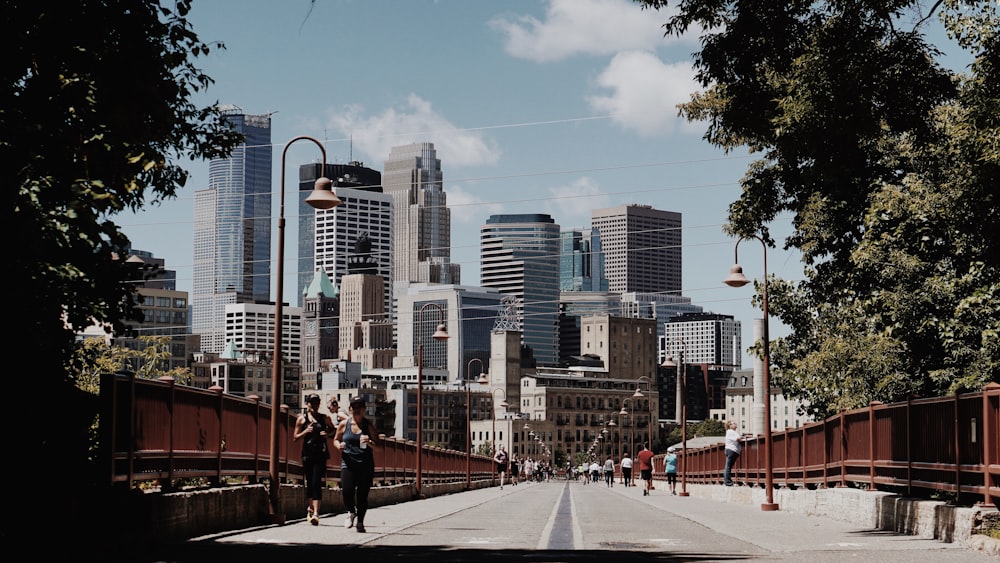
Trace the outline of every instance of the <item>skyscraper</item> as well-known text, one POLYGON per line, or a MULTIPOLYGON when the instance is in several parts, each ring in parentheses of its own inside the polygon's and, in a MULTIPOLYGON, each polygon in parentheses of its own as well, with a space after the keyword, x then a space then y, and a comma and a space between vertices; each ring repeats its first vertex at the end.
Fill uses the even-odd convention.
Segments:
POLYGON ((193 251, 192 332, 201 336, 202 352, 222 353, 225 345, 224 306, 228 303, 265 302, 270 299, 270 282, 272 175, 271 115, 247 115, 237 106, 223 106, 222 111, 225 120, 237 131, 245 135, 246 141, 236 148, 229 158, 212 160, 209 165, 208 189, 195 192, 193 251))
POLYGON ((560 227, 548 214, 491 215, 481 229, 480 250, 481 260, 481 285, 498 289, 502 295, 510 295, 517 299, 518 320, 521 324, 523 343, 530 348, 536 361, 541 364, 556 365, 559 359, 559 286, 560 272, 559 253, 560 227))
MULTIPOLYGON (((384 311, 389 312, 392 306, 392 287, 385 281, 391 278, 393 259, 393 201, 391 195, 383 193, 379 185, 370 183, 378 172, 367 168, 368 180, 362 180, 361 176, 339 176, 335 183, 335 191, 342 204, 329 210, 315 210, 314 218, 313 253, 315 268, 323 269, 343 295, 342 278, 352 272, 350 262, 358 240, 363 237, 367 246, 365 259, 368 264, 366 273, 377 274, 386 286, 383 292, 384 311)), ((315 175, 317 166, 310 173, 303 172, 300 176, 311 182, 307 177, 315 175)), ((300 242, 308 236, 300 230, 300 242)))
POLYGON ((604 259, 598 228, 592 227, 587 234, 578 229, 563 231, 560 236, 560 289, 564 291, 581 292, 608 292, 608 285, 604 270, 604 259))
MULTIPOLYGON (((297 243, 298 253, 297 284, 300 302, 305 289, 312 282, 316 269, 320 263, 316 256, 318 240, 316 226, 316 213, 322 216, 325 222, 322 246, 325 250, 321 260, 334 260, 337 266, 325 270, 335 285, 339 288, 339 276, 346 273, 347 252, 351 249, 359 229, 348 227, 352 223, 358 223, 361 231, 370 232, 369 236, 377 238, 376 247, 387 254, 385 264, 391 264, 388 217, 388 209, 383 210, 384 218, 372 220, 364 197, 350 202, 352 206, 351 210, 340 209, 322 210, 315 209, 305 201, 314 188, 316 180, 322 176, 334 181, 334 190, 342 200, 341 192, 345 187, 382 195, 381 173, 365 166, 361 161, 352 161, 347 164, 327 164, 323 171, 320 163, 303 164, 299 168, 298 212, 299 220, 297 243), (372 223, 380 226, 376 229, 369 228, 372 223), (332 257, 339 253, 340 259, 332 257)), ((374 206, 380 209, 388 199, 380 199, 374 206)), ((391 275, 391 270, 379 272, 386 276, 391 275)))
POLYGON ((393 217, 394 249, 392 282, 460 283, 460 265, 450 263, 450 212, 443 186, 443 173, 433 143, 424 142, 392 147, 385 163, 382 180, 384 192, 393 198, 393 217))
POLYGON ((665 341, 662 348, 676 356, 683 348, 677 341, 682 340, 686 351, 685 364, 706 364, 734 369, 740 369, 742 360, 741 323, 732 316, 710 313, 686 313, 668 319, 665 324, 665 341))
POLYGON ((682 215, 676 212, 657 210, 648 205, 630 204, 616 207, 592 210, 592 226, 598 230, 605 261, 605 272, 608 282, 608 290, 617 293, 633 292, 648 293, 667 293, 679 295, 682 289, 682 215))

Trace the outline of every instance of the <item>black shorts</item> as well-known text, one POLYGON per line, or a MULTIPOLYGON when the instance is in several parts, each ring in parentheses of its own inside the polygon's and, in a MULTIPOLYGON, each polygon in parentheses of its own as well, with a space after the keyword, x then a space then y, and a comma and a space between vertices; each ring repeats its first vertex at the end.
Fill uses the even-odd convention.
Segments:
POLYGON ((640 476, 642 480, 651 480, 652 478, 652 470, 650 469, 640 469, 640 476))
POLYGON ((675 484, 677 480, 677 473, 675 472, 669 472, 665 474, 667 478, 668 484, 675 484))

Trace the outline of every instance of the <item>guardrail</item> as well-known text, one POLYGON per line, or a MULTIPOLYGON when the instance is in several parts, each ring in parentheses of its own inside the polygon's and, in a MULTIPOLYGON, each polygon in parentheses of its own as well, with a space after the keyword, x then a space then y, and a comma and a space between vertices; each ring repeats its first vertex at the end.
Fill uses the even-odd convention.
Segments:
MULTIPOLYGON (((793 488, 842 487, 850 486, 872 489, 892 489, 910 496, 931 491, 951 492, 959 500, 963 499, 989 506, 1000 502, 1000 384, 990 382, 981 392, 887 404, 875 402, 866 408, 845 411, 824 420, 772 434, 772 479, 774 486, 793 488)), ((686 482, 702 484, 722 484, 725 461, 725 445, 719 444, 686 450, 686 482)), ((763 487, 765 482, 764 448, 769 447, 761 435, 747 440, 733 473, 735 481, 763 487)), ((663 478, 663 454, 654 457, 654 474, 658 480, 663 478)))
MULTIPOLYGON (((193 480, 204 481, 209 487, 236 484, 257 484, 269 480, 271 407, 256 398, 244 398, 210 390, 178 385, 170 378, 155 380, 138 379, 131 375, 105 374, 101 381, 100 439, 101 459, 107 461, 107 481, 114 486, 133 489, 145 484, 167 493, 181 483, 193 480)), ((433 484, 492 478, 494 469, 491 458, 424 445, 421 463, 424 483, 433 484)), ((376 485, 394 485, 415 481, 416 447, 415 442, 379 435, 383 442, 376 455, 376 485)), ((301 483, 304 477, 298 449, 291 439, 297 415, 282 406, 279 424, 279 477, 283 483, 301 483)), ((327 467, 326 481, 340 480, 340 451, 333 449, 327 467)))
MULTIPOLYGON (((887 404, 876 403, 797 428, 772 433, 773 485, 790 488, 845 487, 893 490, 910 495, 932 491, 946 492, 990 506, 1000 501, 1000 384, 990 383, 981 392, 887 404)), ((154 481, 162 491, 169 491, 185 479, 202 479, 211 487, 237 483, 255 484, 268 481, 270 449, 270 406, 258 400, 175 384, 174 380, 145 380, 124 374, 102 376, 100 424, 102 459, 107 460, 108 482, 131 489, 154 481)), ((494 470, 491 458, 424 445, 422 460, 422 483, 434 484, 491 479, 494 470)), ((417 446, 411 441, 382 436, 383 444, 375 460, 379 486, 414 482, 417 446)), ((721 484, 725 461, 724 444, 686 450, 685 480, 692 483, 721 484)), ((764 448, 769 447, 762 435, 747 440, 734 472, 734 480, 753 486, 765 486, 764 448)), ((283 407, 279 456, 282 483, 302 483, 303 477, 300 455, 291 438, 296 416, 283 407)), ((325 480, 340 479, 340 452, 333 449, 325 480)), ((663 478, 663 454, 654 457, 655 479, 663 478)))

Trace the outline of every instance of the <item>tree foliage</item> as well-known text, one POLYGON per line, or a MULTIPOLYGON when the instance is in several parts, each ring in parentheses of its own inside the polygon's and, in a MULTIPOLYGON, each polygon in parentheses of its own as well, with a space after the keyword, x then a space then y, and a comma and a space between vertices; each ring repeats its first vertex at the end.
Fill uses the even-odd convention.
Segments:
POLYGON ((743 147, 760 156, 741 179, 742 196, 730 205, 726 232, 737 237, 759 236, 774 247, 769 225, 778 217, 791 214, 793 229, 783 246, 801 251, 807 275, 795 284, 775 277, 768 280, 769 312, 793 330, 790 336, 771 343, 773 380, 787 395, 804 399, 816 416, 884 401, 979 390, 1000 374, 997 334, 1000 329, 1000 230, 997 199, 1000 129, 998 18, 995 3, 953 0, 929 3, 910 0, 811 2, 688 0, 677 2, 635 0, 648 9, 677 4, 664 27, 666 35, 701 29, 701 50, 693 55, 697 77, 704 89, 678 108, 683 117, 708 122, 705 140, 728 151, 743 147), (950 36, 974 57, 971 67, 955 73, 938 62, 941 51, 926 41, 926 30, 933 17, 941 19, 950 36))
MULTIPOLYGON (((194 64, 194 59, 222 46, 201 42, 186 19, 191 1, 81 0, 66 4, 2 1, 4 49, 0 106, 0 168, 11 196, 5 222, 8 234, 8 280, 16 295, 10 301, 17 328, 13 335, 14 350, 22 355, 20 365, 31 366, 18 380, 33 396, 44 397, 49 416, 31 418, 39 423, 28 432, 19 433, 13 451, 48 471, 79 478, 85 474, 87 432, 97 403, 91 394, 78 390, 72 368, 78 330, 95 322, 112 326, 118 334, 126 334, 126 320, 138 320, 132 283, 133 269, 124 259, 131 248, 127 237, 115 220, 119 214, 173 198, 189 177, 181 161, 227 156, 241 139, 222 122, 217 106, 197 107, 191 97, 212 83, 194 64)), ((15 418, 19 424, 36 409, 23 395, 15 418)), ((47 484, 58 482, 54 474, 37 477, 47 484)))

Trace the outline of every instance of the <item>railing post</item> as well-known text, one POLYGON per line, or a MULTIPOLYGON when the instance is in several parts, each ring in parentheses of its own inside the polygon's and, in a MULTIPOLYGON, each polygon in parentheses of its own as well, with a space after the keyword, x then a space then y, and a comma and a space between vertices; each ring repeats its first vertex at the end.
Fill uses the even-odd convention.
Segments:
POLYGON ((217 394, 216 411, 218 424, 218 430, 217 443, 218 447, 217 456, 217 471, 215 481, 217 485, 221 485, 223 472, 223 454, 225 447, 225 435, 223 430, 224 418, 223 394, 224 388, 218 385, 209 386, 209 391, 215 391, 217 394))
MULTIPOLYGON (((1000 460, 993 460, 992 457, 997 425, 1000 421, 1000 383, 991 382, 983 388, 982 397, 983 406, 982 410, 983 418, 982 422, 983 434, 982 446, 983 450, 983 477, 984 491, 983 500, 984 506, 993 506, 991 491, 992 482, 991 469, 992 465, 1000 460), (997 396, 997 408, 992 408, 991 396, 997 396)), ((1000 453, 1000 448, 997 448, 998 453, 1000 453)))
POLYGON ((959 404, 960 394, 956 390, 953 403, 953 420, 954 456, 955 478, 955 491, 956 495, 955 500, 958 503, 962 493, 961 468, 961 446, 959 432, 959 404))
POLYGON ((254 462, 253 484, 260 484, 260 463, 261 453, 260 442, 261 438, 260 433, 260 405, 261 397, 257 395, 249 395, 247 398, 254 401, 254 462))
POLYGON ((907 438, 906 445, 907 479, 907 496, 912 496, 912 446, 913 434, 911 430, 911 420, 912 398, 912 394, 907 396, 905 424, 907 438))
POLYGON ((841 409, 839 414, 841 439, 840 442, 841 449, 840 456, 840 487, 846 487, 846 471, 847 439, 845 410, 841 409))
POLYGON ((823 433, 822 449, 823 475, 823 487, 829 489, 829 458, 827 446, 830 443, 829 438, 829 426, 828 424, 830 416, 823 419, 822 423, 823 433))
POLYGON ((879 401, 871 401, 869 405, 869 448, 870 490, 874 491, 876 488, 875 477, 876 479, 875 464, 875 443, 876 439, 875 430, 875 418, 874 411, 876 406, 883 404, 879 401))
POLYGON ((164 376, 158 379, 169 384, 170 389, 168 407, 168 412, 169 418, 168 422, 169 430, 169 447, 170 451, 168 459, 168 479, 165 487, 161 482, 161 489, 168 492, 173 490, 174 486, 175 462, 175 431, 176 427, 174 414, 175 410, 176 399, 175 395, 176 391, 176 382, 174 378, 169 376, 164 376))

